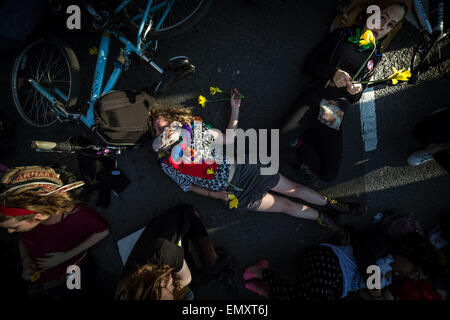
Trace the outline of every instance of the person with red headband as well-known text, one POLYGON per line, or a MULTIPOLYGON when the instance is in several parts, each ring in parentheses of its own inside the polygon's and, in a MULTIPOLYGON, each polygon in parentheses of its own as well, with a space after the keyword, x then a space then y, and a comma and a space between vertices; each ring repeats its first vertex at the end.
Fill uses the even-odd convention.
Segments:
MULTIPOLYGON (((289 142, 290 148, 295 150, 299 161, 296 166, 302 169, 307 177, 312 178, 311 171, 322 181, 330 182, 336 180, 339 176, 342 157, 343 140, 341 127, 348 105, 357 103, 362 96, 362 92, 367 85, 361 83, 370 80, 382 58, 382 52, 387 46, 401 26, 403 20, 411 6, 411 0, 381 0, 377 1, 361 0, 352 2, 344 13, 342 18, 336 18, 332 26, 333 31, 322 40, 317 45, 307 57, 303 68, 304 72, 312 78, 312 82, 300 97, 292 104, 291 111, 281 127, 281 133, 284 141, 289 142), (380 7, 379 27, 370 23, 377 20, 367 15, 366 10, 371 5, 376 5, 380 7), (370 27, 373 35, 370 41, 360 42, 361 38, 370 27)), ((283 147, 288 150, 288 142, 283 147)))
MULTIPOLYGON (((0 227, 7 229, 9 233, 20 232, 19 250, 22 258, 23 274, 24 279, 30 281, 28 291, 30 298, 38 298, 67 297, 71 295, 78 290, 68 290, 66 286, 66 277, 67 267, 71 265, 78 265, 82 271, 87 270, 86 258, 88 249, 95 245, 109 235, 109 227, 107 222, 95 211, 85 206, 73 196, 72 190, 79 188, 84 185, 84 181, 76 181, 65 185, 57 172, 53 168, 38 166, 28 166, 9 169, 1 175, 0 180, 2 188, 0 195, 0 227)), ((86 279, 86 271, 82 273, 82 289, 86 279)))

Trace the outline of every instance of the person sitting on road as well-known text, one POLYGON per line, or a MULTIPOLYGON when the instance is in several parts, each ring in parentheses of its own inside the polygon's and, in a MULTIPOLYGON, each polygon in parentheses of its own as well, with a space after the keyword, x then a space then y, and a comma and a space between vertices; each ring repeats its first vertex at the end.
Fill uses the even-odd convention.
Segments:
POLYGON ((172 208, 166 212, 153 219, 146 227, 139 237, 126 261, 125 270, 125 275, 118 287, 117 298, 124 300, 193 300, 193 293, 188 287, 192 280, 191 269, 197 271, 194 275, 205 278, 205 273, 210 276, 231 273, 233 266, 233 260, 228 252, 222 249, 216 249, 211 241, 198 213, 192 206, 182 204, 172 208), (189 245, 191 241, 202 263, 204 272, 195 269, 195 265, 189 252, 189 245))
POLYGON ((354 215, 363 215, 367 209, 364 204, 356 203, 346 203, 328 198, 309 188, 288 179, 278 173, 270 175, 261 175, 261 169, 265 165, 244 163, 240 164, 231 163, 230 159, 224 154, 222 163, 213 162, 208 165, 208 156, 215 160, 215 151, 207 153, 206 149, 214 144, 222 144, 234 143, 234 133, 238 125, 238 119, 241 102, 238 90, 234 88, 231 92, 230 106, 231 114, 227 132, 224 139, 219 131, 212 130, 203 122, 193 122, 200 119, 193 116, 189 108, 155 108, 150 111, 151 127, 156 137, 153 143, 153 150, 158 153, 163 171, 177 183, 183 191, 192 191, 201 195, 230 202, 230 207, 234 204, 238 209, 268 212, 278 212, 287 214, 297 218, 313 220, 335 232, 343 232, 335 215, 323 212, 327 210, 339 213, 348 213, 354 215), (173 155, 184 154, 189 150, 188 154, 193 155, 203 160, 186 165, 182 161, 177 163, 173 155), (290 197, 302 200, 318 207, 318 210, 308 205, 295 202, 270 192, 275 192, 290 197), (184 139, 180 144, 180 136, 183 140, 182 132, 192 132, 189 146, 184 139), (201 131, 193 126, 201 125, 201 131), (206 150, 199 150, 197 145, 206 150))
MULTIPOLYGON (((365 11, 368 4, 363 6, 352 6, 352 10, 362 10, 356 14, 347 16, 346 26, 336 28, 321 41, 308 56, 303 66, 304 73, 312 77, 313 82, 293 104, 287 120, 282 124, 281 133, 292 147, 296 149, 297 156, 300 162, 298 166, 308 175, 310 170, 321 180, 329 182, 338 179, 342 158, 342 151, 343 147, 341 121, 344 115, 348 104, 357 103, 361 97, 364 86, 360 82, 369 80, 374 73, 382 58, 381 52, 390 41, 392 35, 398 31, 398 25, 404 18, 411 6, 411 0, 379 0, 374 2, 381 8, 381 28, 371 30, 377 43, 377 48, 371 58, 366 62, 374 48, 373 44, 359 45, 360 36, 368 29, 366 23, 367 17, 365 11), (352 79, 362 67, 360 73, 352 82, 352 79), (389 41, 383 42, 388 36, 389 41)), ((341 20, 337 20, 334 26, 339 25, 341 20)), ((285 145, 283 149, 289 147, 285 145)))
POLYGON ((366 233, 360 238, 352 239, 352 246, 342 246, 325 243, 307 248, 300 256, 298 262, 296 283, 291 284, 275 272, 269 269, 269 262, 264 259, 246 268, 243 274, 246 288, 269 299, 278 300, 336 300, 346 298, 355 299, 359 296, 366 300, 384 300, 405 299, 406 295, 404 291, 406 287, 416 290, 413 295, 410 291, 410 296, 425 299, 424 292, 433 293, 433 299, 439 299, 439 293, 432 289, 430 278, 445 273, 446 265, 445 256, 426 239, 418 233, 412 232, 388 240, 377 237, 368 238, 366 233), (373 284, 373 280, 367 279, 374 273, 366 274, 369 265, 377 265, 380 269, 380 283, 381 289, 367 289, 368 280, 373 284), (368 240, 372 245, 368 247, 360 243, 361 238, 368 240), (419 285, 414 289, 413 284, 419 285), (367 260, 368 255, 371 259, 367 260))
POLYGON ((0 197, 1 204, 0 211, 0 227, 7 229, 9 233, 20 232, 19 250, 22 258, 23 272, 23 279, 30 281, 28 291, 30 298, 44 299, 72 297, 77 295, 77 291, 88 294, 87 290, 68 290, 66 286, 66 276, 67 268, 71 265, 83 266, 82 288, 86 289, 86 261, 88 249, 92 247, 109 235, 109 225, 100 215, 77 200, 70 191, 81 187, 85 182, 78 181, 65 185, 56 171, 49 167, 35 166, 13 168, 3 172, 0 179, 2 190, 0 197))

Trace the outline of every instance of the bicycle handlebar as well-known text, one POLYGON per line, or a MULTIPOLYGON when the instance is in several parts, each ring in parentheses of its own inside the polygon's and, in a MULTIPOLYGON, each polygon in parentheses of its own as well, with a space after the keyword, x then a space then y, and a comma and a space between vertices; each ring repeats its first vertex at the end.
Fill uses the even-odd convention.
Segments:
POLYGON ((31 148, 36 149, 36 151, 60 152, 67 152, 72 153, 83 149, 82 147, 74 145, 68 142, 62 142, 42 141, 31 141, 31 148))

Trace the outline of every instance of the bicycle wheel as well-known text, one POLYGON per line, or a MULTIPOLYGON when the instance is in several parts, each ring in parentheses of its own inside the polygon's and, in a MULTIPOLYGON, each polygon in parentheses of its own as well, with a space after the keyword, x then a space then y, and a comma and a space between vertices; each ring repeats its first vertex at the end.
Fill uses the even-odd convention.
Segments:
MULTIPOLYGON (((202 16, 205 15, 214 0, 175 0, 173 6, 165 17, 169 1, 165 0, 160 0, 158 1, 153 1, 152 7, 150 11, 153 17, 153 27, 149 34, 153 39, 161 39, 170 37, 185 31, 197 23, 202 16)), ((135 0, 126 7, 124 8, 125 16, 132 25, 138 28, 146 8, 148 0, 135 0)))
POLYGON ((415 61, 413 70, 416 74, 416 80, 423 81, 432 80, 438 76, 444 76, 450 72, 450 34, 438 41, 428 52, 425 52, 419 61, 415 61))
POLYGON ((52 103, 33 87, 28 80, 32 79, 36 81, 66 107, 75 105, 77 101, 80 77, 78 58, 77 59, 73 50, 62 44, 54 40, 48 39, 41 39, 27 46, 23 52, 19 55, 14 64, 12 74, 12 92, 14 103, 19 113, 24 120, 31 125, 37 127, 47 127, 53 125, 57 120, 57 114, 52 107, 52 103))

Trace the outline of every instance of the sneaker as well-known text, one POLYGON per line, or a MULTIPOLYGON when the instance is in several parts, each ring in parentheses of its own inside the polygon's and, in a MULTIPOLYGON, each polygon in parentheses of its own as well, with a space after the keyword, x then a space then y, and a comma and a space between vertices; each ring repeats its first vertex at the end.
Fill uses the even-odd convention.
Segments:
POLYGON ((217 280, 225 286, 225 289, 228 294, 233 297, 237 297, 238 293, 239 293, 239 289, 234 278, 234 270, 228 270, 224 269, 218 276, 217 280))
POLYGON ((257 278, 261 278, 258 274, 262 274, 263 270, 269 269, 269 263, 266 259, 262 259, 256 263, 252 265, 251 265, 245 269, 242 275, 244 280, 249 280, 257 278))
POLYGON ((216 252, 218 256, 216 263, 212 266, 208 268, 205 268, 205 271, 210 274, 217 275, 221 273, 222 271, 227 270, 233 270, 234 272, 235 264, 235 260, 234 258, 229 252, 222 248, 215 248, 216 252))
POLYGON ((410 155, 408 159, 407 160, 408 165, 413 166, 417 166, 425 163, 429 161, 433 160, 433 154, 434 154, 440 151, 450 148, 450 144, 448 143, 443 143, 441 144, 436 144, 424 150, 417 151, 410 155))
POLYGON ((435 153, 428 150, 421 150, 415 152, 408 157, 407 162, 409 166, 417 166, 433 160, 433 153, 435 153))
POLYGON ((340 214, 348 214, 356 216, 360 216, 365 215, 367 211, 367 207, 366 205, 362 203, 342 202, 334 199, 328 198, 325 207, 330 209, 340 214))
POLYGON ((257 294, 266 298, 270 297, 269 296, 269 285, 267 282, 259 280, 254 279, 252 280, 245 281, 245 288, 257 294))
POLYGON ((342 227, 339 223, 338 218, 321 212, 319 212, 319 216, 317 220, 318 223, 323 226, 327 228, 332 232, 342 232, 343 228, 342 227))

